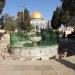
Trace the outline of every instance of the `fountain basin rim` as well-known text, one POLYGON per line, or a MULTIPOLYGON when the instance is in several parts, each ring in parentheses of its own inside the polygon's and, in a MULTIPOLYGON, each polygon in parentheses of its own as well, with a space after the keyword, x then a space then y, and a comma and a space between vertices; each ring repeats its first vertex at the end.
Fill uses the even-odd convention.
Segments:
POLYGON ((41 37, 35 36, 31 37, 29 37, 30 41, 34 42, 35 43, 39 42, 41 39, 41 37))

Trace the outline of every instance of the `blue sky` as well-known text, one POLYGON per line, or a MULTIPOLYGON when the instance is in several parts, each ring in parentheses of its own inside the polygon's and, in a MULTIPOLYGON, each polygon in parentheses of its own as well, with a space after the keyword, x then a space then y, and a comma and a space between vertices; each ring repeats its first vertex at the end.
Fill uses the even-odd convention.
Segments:
POLYGON ((6 4, 4 8, 3 14, 8 13, 13 16, 16 16, 17 12, 23 10, 25 6, 28 10, 29 10, 30 14, 35 11, 37 11, 41 12, 41 13, 45 19, 51 19, 53 12, 56 8, 58 6, 61 4, 60 0, 7 0, 6 4))

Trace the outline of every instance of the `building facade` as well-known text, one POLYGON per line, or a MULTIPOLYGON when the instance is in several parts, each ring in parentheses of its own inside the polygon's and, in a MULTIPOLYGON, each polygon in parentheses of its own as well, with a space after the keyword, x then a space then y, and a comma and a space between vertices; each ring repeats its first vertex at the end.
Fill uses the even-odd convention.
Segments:
POLYGON ((36 11, 37 12, 33 12, 31 15, 31 23, 35 28, 36 26, 40 29, 45 29, 49 27, 50 29, 51 26, 49 21, 44 19, 40 12, 36 11))

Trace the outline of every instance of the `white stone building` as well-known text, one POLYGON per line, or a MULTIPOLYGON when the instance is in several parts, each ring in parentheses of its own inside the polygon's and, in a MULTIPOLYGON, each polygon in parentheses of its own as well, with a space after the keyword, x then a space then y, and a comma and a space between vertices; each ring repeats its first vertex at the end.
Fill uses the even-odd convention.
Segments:
POLYGON ((40 12, 36 11, 37 12, 33 12, 31 15, 31 24, 36 27, 36 26, 40 29, 45 29, 49 26, 50 28, 51 26, 49 21, 44 19, 40 12))

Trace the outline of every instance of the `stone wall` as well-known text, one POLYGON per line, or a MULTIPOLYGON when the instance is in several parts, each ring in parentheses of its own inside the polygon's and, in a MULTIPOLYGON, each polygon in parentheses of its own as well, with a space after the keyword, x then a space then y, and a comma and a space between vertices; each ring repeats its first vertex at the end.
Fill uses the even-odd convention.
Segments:
POLYGON ((58 48, 58 46, 56 44, 55 46, 41 47, 31 47, 17 48, 12 48, 13 53, 19 56, 23 57, 27 56, 25 57, 30 56, 32 60, 36 60, 41 58, 43 60, 47 60, 52 57, 58 54, 58 50, 57 52, 58 48))

